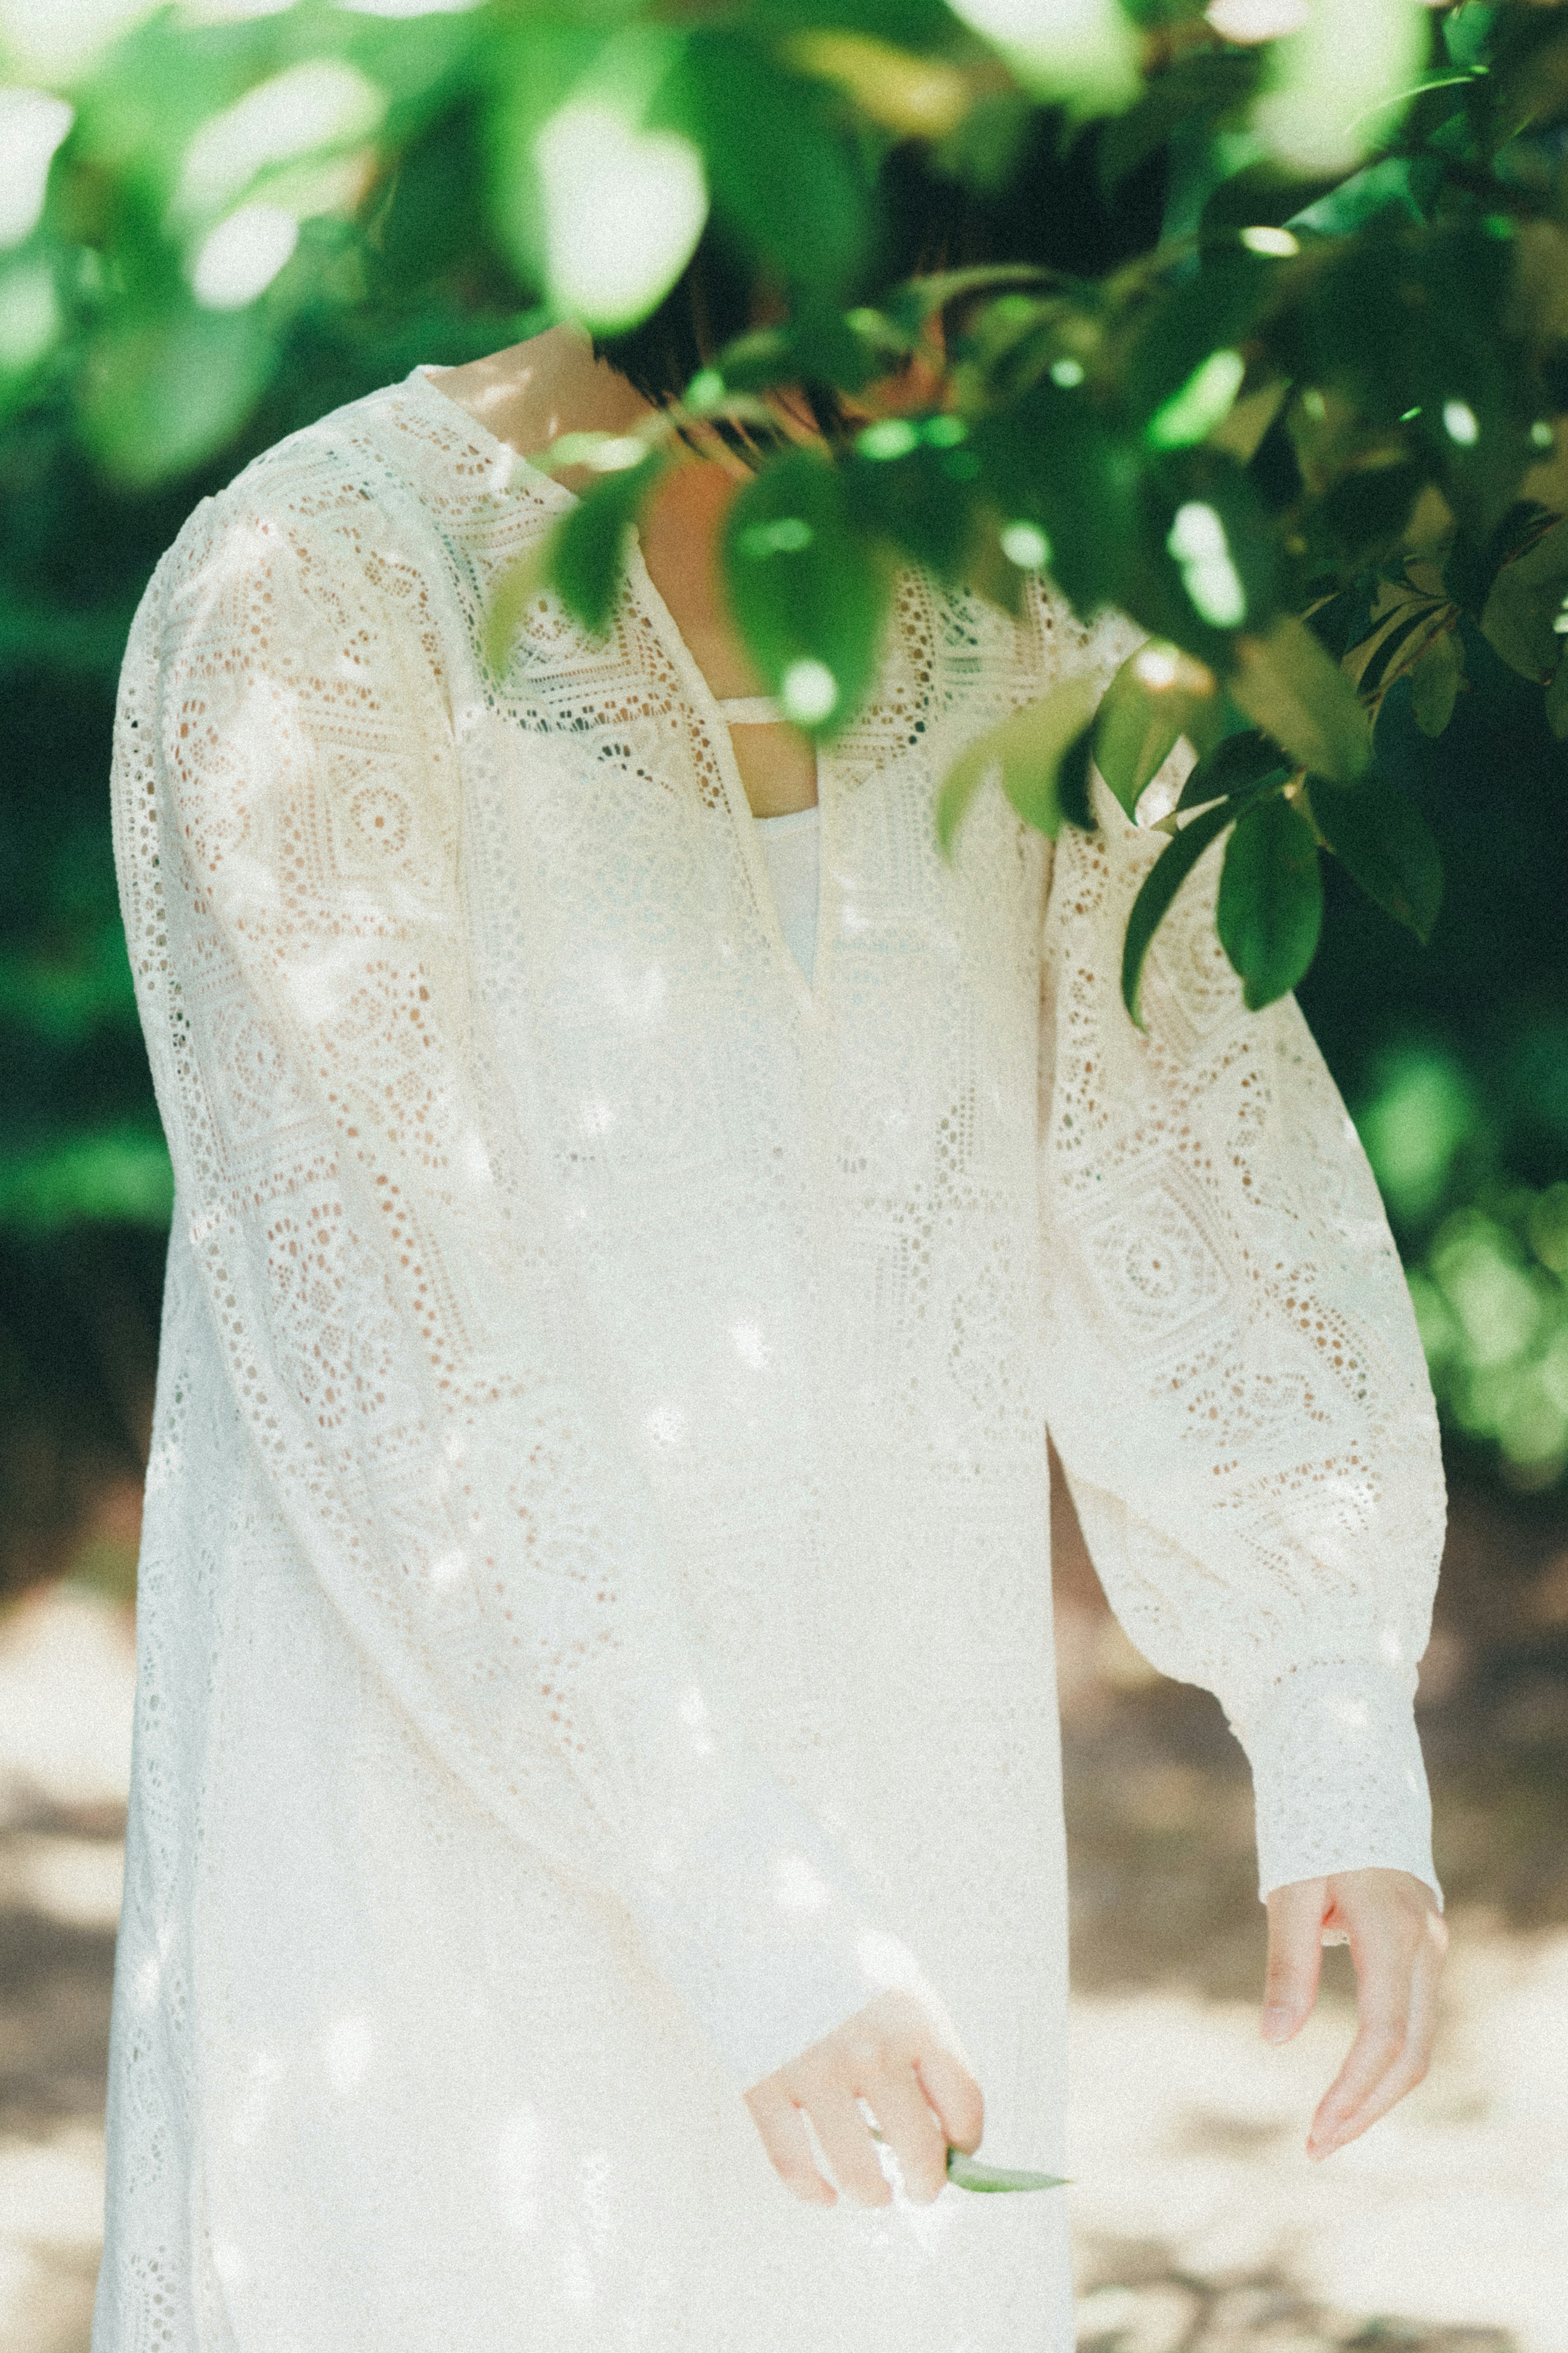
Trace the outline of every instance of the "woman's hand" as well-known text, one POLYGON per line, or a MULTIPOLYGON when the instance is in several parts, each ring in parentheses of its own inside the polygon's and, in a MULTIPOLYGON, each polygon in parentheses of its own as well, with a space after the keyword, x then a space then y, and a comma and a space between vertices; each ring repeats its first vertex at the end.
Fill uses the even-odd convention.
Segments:
POLYGON ((886 2206, 893 2196, 857 2099, 864 2099, 897 2158, 906 2192, 914 2204, 931 2203, 946 2183, 949 2145, 973 2155, 983 2137, 984 2109, 981 2091, 961 2056, 949 2023, 910 1991, 890 1989, 880 1994, 838 2028, 743 2094, 769 2157, 786 2187, 805 2202, 833 2206, 838 2195, 814 2163, 802 2112, 809 2116, 822 2151, 842 2186, 859 2205, 886 2206))
POLYGON ((1342 2067, 1316 2111, 1306 2146, 1309 2156, 1320 2159, 1355 2138, 1426 2075, 1436 2021, 1436 1993, 1448 1933, 1432 1892, 1424 1882, 1402 1871, 1368 1867, 1284 1884, 1268 1895, 1268 1947, 1262 2031, 1267 2041, 1281 2042, 1295 2034, 1312 2010, 1318 1988, 1323 1942, 1348 1942, 1357 1977, 1358 2031, 1342 2067))

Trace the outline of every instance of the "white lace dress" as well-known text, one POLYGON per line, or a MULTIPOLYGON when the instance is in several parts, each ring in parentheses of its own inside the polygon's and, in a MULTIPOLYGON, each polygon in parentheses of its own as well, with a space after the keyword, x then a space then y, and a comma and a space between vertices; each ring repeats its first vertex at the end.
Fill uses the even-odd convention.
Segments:
POLYGON ((107 2240, 93 2345, 119 2353, 1051 2353, 1068 2345, 1068 2193, 813 2210, 773 2177, 740 2093, 889 1984, 921 1974, 946 2003, 986 2095, 985 2154, 1005 2164, 1064 2166, 1065 1905, 1047 1546, 1047 1421, 1118 1611, 1152 1660, 1218 1693, 1255 1768, 1263 1883, 1364 1863, 1432 1872, 1412 1694, 1440 1545, 1441 1481, 1431 1398, 1400 1271, 1355 1134, 1293 1004, 1251 1018, 1211 934, 1212 855, 1155 947, 1140 1037, 1117 997, 1125 908, 1157 848, 1101 797, 1104 834, 1047 843, 986 792, 944 866, 932 836, 934 786, 958 746, 1068 664, 1113 665, 1126 625, 1089 638, 1044 596, 1021 627, 906 575, 873 706, 819 756, 819 914, 810 983, 784 935, 724 725, 638 555, 613 632, 595 644, 541 596, 503 677, 479 658, 481 599, 570 495, 489 438, 417 372, 277 447, 190 518, 142 602, 123 668, 114 784, 118 861, 141 1009, 178 1179, 140 1590, 134 1780, 113 2023, 107 2240))

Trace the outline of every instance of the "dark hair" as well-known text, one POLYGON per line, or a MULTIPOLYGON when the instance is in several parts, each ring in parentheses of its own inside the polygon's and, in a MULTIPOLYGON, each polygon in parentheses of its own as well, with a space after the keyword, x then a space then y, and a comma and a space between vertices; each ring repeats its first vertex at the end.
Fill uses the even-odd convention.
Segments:
MULTIPOLYGON (((789 308, 791 289, 765 260, 748 252, 710 216, 689 263, 654 311, 630 329, 593 335, 594 356, 606 361, 658 407, 673 403, 726 344, 789 308)), ((862 273, 865 292, 877 285, 990 258, 985 225, 973 200, 956 183, 931 172, 912 146, 892 149, 879 176, 876 261, 862 273)), ((834 386, 806 381, 797 388, 818 431, 830 441, 845 438, 852 425, 834 386)), ((745 462, 756 464, 762 445, 784 439, 784 432, 714 419, 714 428, 745 462)))

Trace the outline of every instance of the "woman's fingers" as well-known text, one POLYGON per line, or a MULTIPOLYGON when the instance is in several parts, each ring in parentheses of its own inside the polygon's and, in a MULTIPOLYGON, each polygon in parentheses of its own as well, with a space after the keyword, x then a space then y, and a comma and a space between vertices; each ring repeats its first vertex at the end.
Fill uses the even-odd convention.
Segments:
POLYGON ((1295 2033, 1310 2013, 1317 1995, 1321 1966, 1321 1929, 1328 1901, 1326 1879, 1294 1882, 1273 1890, 1267 1899, 1268 1939, 1262 2023, 1263 2037, 1271 2042, 1284 2041, 1295 2033))
POLYGON ((1435 1910, 1416 1926, 1414 1946, 1407 1936, 1379 1935, 1359 1952, 1353 1930, 1352 1947, 1358 1971, 1358 2005, 1364 2021, 1340 2075, 1321 2104, 1308 2139, 1308 2154, 1321 2158, 1358 2137, 1396 2104, 1426 2073, 1437 2021, 1439 1980, 1448 1932, 1435 1910))
POLYGON ((868 2128, 851 2093, 836 2082, 808 2103, 812 2124, 823 2152, 840 2187, 863 2206, 885 2206, 892 2201, 893 2191, 880 2165, 868 2128))
POLYGON ((837 2203, 837 2193, 817 2168, 812 2155, 803 2114, 797 2104, 772 2079, 744 2095, 771 2164, 793 2194, 805 2202, 831 2206, 837 2203))
POLYGON ((924 2094, 940 2121, 947 2143, 969 2155, 977 2151, 984 2135, 984 2108, 982 2090, 965 2063, 952 2050, 928 2037, 914 2052, 914 2070, 924 2094))
POLYGON ((904 2189, 914 2204, 932 2202, 946 2184, 948 2140, 911 2066, 890 2068, 864 2088, 862 2095, 874 2113, 879 2127, 897 2158, 904 2189))

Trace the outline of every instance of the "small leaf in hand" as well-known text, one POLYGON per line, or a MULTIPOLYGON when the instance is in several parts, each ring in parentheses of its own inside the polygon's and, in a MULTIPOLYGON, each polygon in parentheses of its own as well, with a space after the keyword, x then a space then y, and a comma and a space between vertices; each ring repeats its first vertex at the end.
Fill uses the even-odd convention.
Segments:
POLYGON ((1348 785, 1371 764, 1371 732, 1354 689, 1308 627, 1293 616, 1281 617, 1266 636, 1237 638, 1237 671, 1230 682, 1231 696, 1256 725, 1269 733, 1298 764, 1348 785))
POLYGON ((1226 847, 1217 899, 1216 926, 1222 945, 1244 984, 1244 1001, 1249 1010, 1259 1010, 1294 988, 1312 961, 1321 927, 1323 895, 1317 841, 1311 823, 1281 794, 1274 792, 1243 813, 1226 847))
POLYGON ((1143 967, 1155 931, 1172 904, 1180 887, 1205 851, 1235 819, 1237 811, 1230 801, 1223 801, 1194 817, 1173 836, 1145 878, 1130 912, 1123 949, 1121 985, 1124 1004, 1134 1024, 1142 1030, 1141 987, 1143 967))
POLYGON ((947 2165, 948 2179, 960 2188, 977 2192, 1011 2192, 1037 2190, 1069 2185, 1069 2178, 1051 2176, 1036 2171, 993 2167, 950 2146, 947 2165))
POLYGON ((1309 786, 1312 814, 1324 840, 1363 891, 1426 944, 1442 900, 1443 878, 1440 855, 1426 822, 1407 797, 1376 771, 1370 771, 1348 788, 1321 776, 1311 776, 1309 786))

